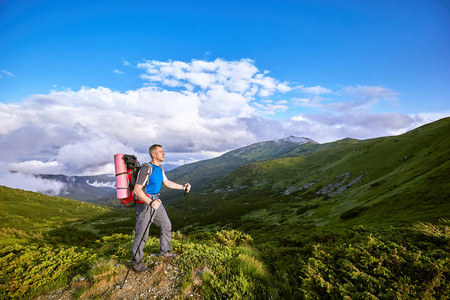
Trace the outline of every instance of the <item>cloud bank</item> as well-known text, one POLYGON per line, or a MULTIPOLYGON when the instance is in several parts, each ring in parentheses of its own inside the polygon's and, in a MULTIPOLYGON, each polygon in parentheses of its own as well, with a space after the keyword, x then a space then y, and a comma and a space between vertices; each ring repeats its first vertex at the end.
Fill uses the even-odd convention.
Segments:
MULTIPOLYGON (((445 113, 408 115, 397 113, 375 113, 374 106, 398 101, 399 93, 387 87, 354 85, 334 90, 328 87, 296 85, 271 77, 269 72, 258 70, 254 61, 247 59, 232 61, 217 59, 213 61, 193 60, 189 62, 173 61, 145 61, 135 66, 126 61, 123 66, 140 70, 143 83, 141 88, 124 92, 114 91, 106 87, 89 88, 83 87, 76 91, 70 89, 31 96, 22 102, 0 104, 0 161, 6 170, 28 173, 82 175, 113 174, 113 155, 117 153, 134 153, 143 161, 148 161, 148 147, 154 143, 163 144, 167 153, 167 164, 178 165, 216 156, 226 151, 256 142, 282 138, 292 135, 307 137, 320 142, 327 142, 349 137, 363 139, 402 133, 413 128, 449 115, 445 113)), ((16 186, 12 177, 20 175, 0 174, 0 185, 16 186)), ((48 189, 59 189, 46 182, 48 189)), ((113 70, 122 76, 123 71, 113 70)))

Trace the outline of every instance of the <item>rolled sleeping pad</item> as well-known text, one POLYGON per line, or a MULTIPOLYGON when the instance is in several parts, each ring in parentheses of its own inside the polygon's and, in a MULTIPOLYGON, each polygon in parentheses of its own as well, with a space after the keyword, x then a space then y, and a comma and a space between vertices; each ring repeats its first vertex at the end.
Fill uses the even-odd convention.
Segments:
POLYGON ((117 198, 120 199, 124 199, 129 197, 130 195, 130 191, 128 187, 129 183, 128 184, 128 179, 127 168, 123 159, 124 154, 116 154, 115 156, 114 154, 115 174, 116 180, 117 198))

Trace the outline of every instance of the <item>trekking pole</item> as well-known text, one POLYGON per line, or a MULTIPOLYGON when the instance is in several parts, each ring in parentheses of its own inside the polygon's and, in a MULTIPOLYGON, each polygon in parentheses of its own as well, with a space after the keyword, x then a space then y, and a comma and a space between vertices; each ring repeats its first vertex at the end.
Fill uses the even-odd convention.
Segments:
MULTIPOLYGON (((153 217, 156 211, 155 209, 151 208, 153 211, 151 214, 149 221, 146 228, 138 245, 137 250, 139 250, 141 244, 147 231, 149 228, 153 220, 153 217)), ((121 285, 121 289, 122 289, 124 285, 129 274, 131 267, 132 269, 131 263, 134 259, 138 251, 136 251, 133 256, 131 260, 130 261, 130 265, 128 269, 127 273, 121 285)))
POLYGON ((187 215, 187 202, 189 193, 186 188, 184 195, 185 197, 185 204, 184 221, 184 225, 182 237, 182 247, 184 242, 184 240, 183 242, 184 238, 186 225, 187 215))

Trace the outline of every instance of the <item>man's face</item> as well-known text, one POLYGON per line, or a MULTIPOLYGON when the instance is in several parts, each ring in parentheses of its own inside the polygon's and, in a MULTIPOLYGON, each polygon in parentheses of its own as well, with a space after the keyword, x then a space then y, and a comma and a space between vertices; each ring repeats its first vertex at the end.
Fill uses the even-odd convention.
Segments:
POLYGON ((153 158, 161 162, 165 161, 164 160, 164 158, 165 154, 164 151, 162 147, 157 147, 153 152, 153 158))

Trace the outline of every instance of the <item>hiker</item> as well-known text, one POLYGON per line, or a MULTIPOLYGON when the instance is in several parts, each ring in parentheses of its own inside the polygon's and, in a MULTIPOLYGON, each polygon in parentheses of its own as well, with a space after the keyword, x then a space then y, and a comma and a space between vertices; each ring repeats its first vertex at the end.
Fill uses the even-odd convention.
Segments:
POLYGON ((169 188, 183 190, 189 192, 191 185, 187 183, 183 185, 168 180, 161 165, 164 160, 165 153, 161 145, 154 144, 149 149, 149 153, 151 158, 151 162, 142 166, 139 172, 134 191, 137 198, 135 207, 136 221, 134 242, 132 248, 132 253, 134 258, 131 262, 132 267, 135 272, 143 272, 148 268, 141 263, 143 256, 143 250, 148 238, 148 231, 145 227, 149 224, 150 218, 153 213, 153 223, 160 228, 160 250, 158 256, 166 258, 176 257, 176 254, 171 252, 171 223, 160 198, 160 192, 162 184, 169 188), (144 186, 147 181, 148 167, 153 169, 148 180, 148 184, 144 186))

